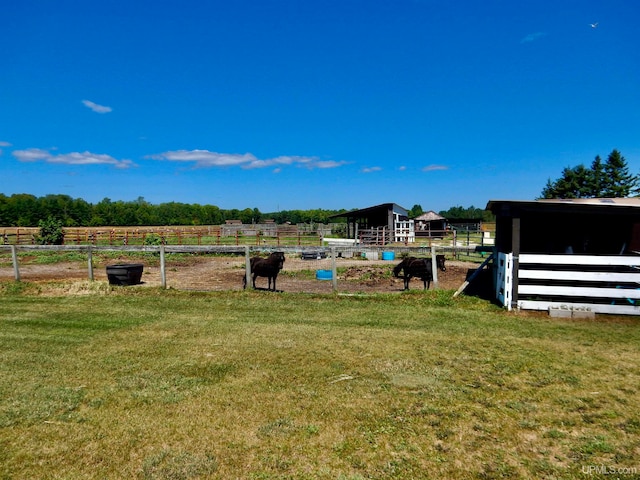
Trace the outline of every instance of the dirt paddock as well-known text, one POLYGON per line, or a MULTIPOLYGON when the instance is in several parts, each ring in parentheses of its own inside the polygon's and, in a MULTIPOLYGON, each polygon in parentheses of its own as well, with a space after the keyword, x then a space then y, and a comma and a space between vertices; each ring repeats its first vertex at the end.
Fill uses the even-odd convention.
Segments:
MULTIPOLYGON (((168 254, 165 267, 167 288, 206 291, 242 290, 242 280, 244 276, 244 257, 194 255, 174 258, 168 254)), ((402 292, 404 280, 392 276, 391 270, 399 261, 393 261, 337 258, 336 262, 338 291, 345 292, 376 292, 383 293, 402 292)), ((332 281, 316 280, 316 270, 331 270, 331 259, 305 260, 293 255, 288 255, 283 269, 277 279, 277 290, 286 292, 331 293, 332 281)), ((20 260, 20 280, 36 283, 58 281, 80 281, 88 279, 88 266, 82 262, 62 262, 51 264, 35 264, 25 258, 20 260)), ((107 282, 106 266, 121 263, 142 263, 144 267, 141 285, 134 287, 161 286, 160 264, 158 258, 127 259, 94 260, 94 280, 107 282)), ((438 289, 458 289, 471 271, 478 267, 476 263, 447 260, 445 272, 438 271, 438 289)), ((11 265, 0 265, 0 281, 11 281, 15 276, 11 265)), ((410 284, 410 290, 423 290, 423 284, 420 279, 413 279, 410 284)), ((257 288, 267 288, 267 279, 259 276, 256 283, 257 288)))

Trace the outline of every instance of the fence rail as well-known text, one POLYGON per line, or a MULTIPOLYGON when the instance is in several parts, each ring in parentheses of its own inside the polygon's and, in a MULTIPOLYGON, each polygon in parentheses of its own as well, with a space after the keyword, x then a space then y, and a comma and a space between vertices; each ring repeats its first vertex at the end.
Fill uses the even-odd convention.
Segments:
MULTIPOLYGON (((240 289, 242 277, 250 274, 250 257, 258 255, 264 256, 275 251, 283 251, 287 259, 277 285, 286 285, 285 291, 328 292, 395 291, 402 290, 402 282, 391 277, 391 269, 403 256, 433 257, 437 254, 445 254, 450 258, 454 250, 434 247, 396 247, 392 250, 357 245, 324 247, 299 246, 171 245, 150 246, 146 245, 96 245, 0 245, 0 258, 6 258, 0 265, 0 278, 20 280, 62 280, 66 278, 83 279, 106 279, 105 268, 109 262, 118 264, 129 261, 141 262, 145 264, 145 284, 167 288, 217 290, 240 289), (48 274, 46 278, 37 276, 38 267, 33 260, 37 258, 37 252, 48 252, 44 254, 62 258, 60 267, 55 264, 47 266, 48 274), (361 277, 348 276, 351 270, 356 270, 361 277), (73 252, 79 253, 84 257, 72 256, 73 252), (320 273, 328 276, 321 279, 320 273), (332 280, 325 283, 317 280, 332 280)), ((438 288, 438 271, 434 271, 433 287, 438 288)), ((419 287, 416 282, 413 288, 422 288, 421 281, 419 287)))
MULTIPOLYGON (((247 225, 178 226, 67 227, 63 228, 63 245, 139 245, 148 244, 201 245, 265 245, 322 246, 329 237, 330 230, 319 226, 262 224, 247 225)), ((359 231, 357 243, 364 245, 382 246, 403 244, 409 246, 415 244, 463 246, 473 244, 492 244, 493 240, 492 232, 488 230, 477 231, 435 230, 415 232, 414 242, 410 242, 405 234, 405 241, 397 242, 393 240, 399 236, 387 229, 371 229, 359 231)), ((0 244, 11 245, 29 245, 36 244, 40 229, 36 227, 0 227, 0 244)))
MULTIPOLYGON (((143 245, 147 243, 182 245, 276 245, 313 246, 322 244, 322 237, 314 232, 297 231, 295 225, 293 228, 263 229, 258 227, 251 229, 229 228, 229 226, 215 226, 179 227, 113 227, 83 228, 67 227, 63 228, 63 245, 143 245)), ((3 228, 0 232, 2 239, 1 243, 5 245, 30 245, 35 243, 40 229, 35 227, 17 227, 13 228, 3 228)))

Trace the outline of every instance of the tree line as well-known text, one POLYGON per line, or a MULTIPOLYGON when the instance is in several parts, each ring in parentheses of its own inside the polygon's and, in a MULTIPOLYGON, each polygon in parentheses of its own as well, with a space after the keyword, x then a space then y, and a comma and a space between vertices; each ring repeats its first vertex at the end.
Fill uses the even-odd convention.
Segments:
MULTIPOLYGON (((0 193, 0 226, 11 227, 37 227, 44 221, 52 221, 64 227, 133 226, 215 225, 223 224, 228 220, 239 220, 246 224, 261 223, 267 220, 274 220, 278 225, 289 222, 293 224, 336 223, 344 222, 345 218, 331 218, 335 214, 346 213, 346 209, 334 210, 322 209, 300 210, 287 210, 262 214, 257 208, 235 209, 222 209, 213 205, 188 204, 177 202, 168 202, 155 205, 146 201, 141 197, 134 201, 114 201, 106 198, 95 204, 63 194, 52 194, 40 197, 29 194, 15 194, 8 196, 0 193)), ((457 206, 438 213, 446 218, 481 218, 486 221, 494 221, 490 212, 472 206, 467 208, 457 206)), ((409 217, 414 218, 424 213, 421 205, 415 205, 409 212, 409 217)))
POLYGON ((239 220, 246 224, 260 223, 268 219, 274 220, 278 223, 325 223, 342 221, 329 217, 347 210, 294 210, 271 213, 262 213, 257 208, 235 209, 222 209, 213 205, 188 204, 177 202, 168 202, 155 205, 148 202, 141 197, 134 201, 116 201, 106 198, 95 204, 90 203, 82 199, 59 194, 52 194, 40 197, 28 194, 14 194, 9 196, 0 193, 0 225, 10 227, 34 227, 39 225, 41 221, 51 218, 59 222, 66 227, 129 226, 198 225, 215 225, 224 224, 226 220, 239 220))

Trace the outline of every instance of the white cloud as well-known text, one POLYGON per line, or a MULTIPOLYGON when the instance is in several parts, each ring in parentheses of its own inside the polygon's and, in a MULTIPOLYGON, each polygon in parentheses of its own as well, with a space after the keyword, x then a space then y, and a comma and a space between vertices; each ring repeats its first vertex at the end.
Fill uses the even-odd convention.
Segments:
POLYGON ((527 35, 522 39, 521 39, 520 43, 527 43, 535 41, 547 35, 547 33, 545 32, 536 32, 527 35))
POLYGON ((52 155, 49 152, 45 150, 34 148, 24 150, 17 150, 12 153, 19 161, 28 162, 42 160, 44 160, 52 155))
POLYGON ((422 168, 422 171, 426 172, 447 170, 450 168, 444 165, 431 164, 422 168))
POLYGON ((313 168, 318 168, 322 169, 327 168, 335 168, 346 164, 348 162, 340 161, 315 161, 313 164, 313 168))
POLYGON ((241 165, 245 165, 258 160, 252 154, 224 154, 215 152, 211 152, 207 150, 179 150, 177 151, 171 151, 148 157, 157 160, 164 160, 176 162, 189 162, 194 163, 198 167, 206 168, 211 167, 223 167, 241 165))
POLYGON ((239 166, 244 169, 251 169, 275 167, 275 172, 279 172, 282 166, 296 166, 312 169, 335 168, 344 164, 346 162, 330 161, 325 161, 321 160, 316 157, 292 156, 281 156, 268 159, 260 159, 251 153, 239 154, 234 154, 214 152, 206 150, 180 150, 176 151, 170 151, 147 157, 151 159, 178 162, 185 162, 194 163, 197 168, 207 168, 239 166))
POLYGON ((100 105, 88 100, 82 100, 82 103, 88 108, 97 113, 104 114, 104 113, 108 113, 112 111, 112 108, 107 106, 100 105))
POLYGON ((1 141, 0 142, 0 157, 3 153, 2 147, 8 147, 12 146, 9 142, 1 141))
POLYGON ((55 155, 46 150, 34 148, 14 151, 13 154, 19 161, 26 162, 30 162, 43 161, 47 163, 71 165, 111 165, 117 168, 125 169, 135 165, 131 160, 119 160, 105 154, 95 154, 87 151, 83 152, 74 152, 66 154, 59 154, 55 155))
POLYGON ((286 156, 276 157, 272 159, 261 160, 256 158, 251 155, 254 159, 247 164, 242 166, 242 168, 249 169, 270 167, 273 166, 283 166, 295 164, 306 165, 310 163, 310 159, 306 157, 286 156))
POLYGON ((370 173, 380 171, 383 169, 380 167, 376 166, 374 167, 367 167, 362 169, 361 171, 364 173, 370 173))

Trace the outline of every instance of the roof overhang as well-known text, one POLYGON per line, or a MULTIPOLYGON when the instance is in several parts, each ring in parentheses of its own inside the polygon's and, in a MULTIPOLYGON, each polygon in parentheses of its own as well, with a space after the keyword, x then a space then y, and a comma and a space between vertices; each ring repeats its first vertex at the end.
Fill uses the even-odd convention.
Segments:
POLYGON ((362 209, 353 210, 351 211, 333 215, 329 218, 347 217, 345 218, 362 218, 376 211, 383 210, 387 211, 391 209, 391 210, 395 210, 395 206, 401 209, 406 212, 407 210, 399 205, 392 203, 386 203, 362 209))
POLYGON ((630 197, 623 198, 592 198, 570 199, 544 199, 532 201, 490 200, 485 208, 497 216, 515 216, 521 212, 534 213, 601 213, 630 214, 640 215, 640 198, 630 197))

